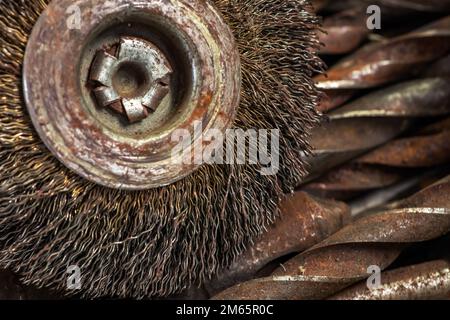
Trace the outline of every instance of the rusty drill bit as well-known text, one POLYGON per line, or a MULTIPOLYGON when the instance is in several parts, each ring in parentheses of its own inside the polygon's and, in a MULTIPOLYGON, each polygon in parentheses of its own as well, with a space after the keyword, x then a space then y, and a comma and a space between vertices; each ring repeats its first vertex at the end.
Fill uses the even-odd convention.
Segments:
POLYGON ((275 271, 272 276, 254 280, 237 285, 217 295, 214 299, 319 299, 326 298, 368 277, 368 267, 377 266, 383 270, 393 263, 408 244, 426 241, 440 237, 450 232, 450 176, 442 180, 407 199, 393 204, 384 211, 357 220, 316 246, 290 260, 275 271))
POLYGON ((355 91, 351 90, 326 90, 322 92, 322 96, 320 101, 317 107, 317 110, 324 113, 328 112, 342 105, 351 99, 354 95, 355 91))
POLYGON ((353 118, 366 117, 427 117, 447 115, 450 111, 450 91, 447 89, 450 84, 450 79, 446 78, 427 78, 400 83, 379 91, 376 91, 340 108, 337 112, 330 114, 331 119, 353 118))
POLYGON ((328 114, 330 121, 312 132, 311 142, 314 148, 314 156, 310 158, 311 170, 310 178, 319 175, 332 168, 382 145, 395 138, 407 129, 418 118, 427 118, 446 115, 450 113, 450 93, 448 89, 450 82, 450 78, 431 78, 405 82, 371 93, 344 106, 328 114))
POLYGON ((370 290, 365 282, 353 286, 341 292, 330 298, 336 300, 383 300, 442 299, 448 299, 450 295, 450 263, 447 259, 434 261, 410 266, 384 272, 381 276, 382 282, 381 286, 370 290))
POLYGON ((350 52, 357 48, 370 32, 366 25, 367 16, 365 10, 359 9, 352 9, 343 11, 324 19, 323 28, 325 32, 319 33, 319 39, 324 45, 320 52, 323 54, 342 54, 350 52))
POLYGON ((435 62, 429 66, 426 67, 424 72, 423 75, 425 77, 450 77, 450 55, 448 55, 444 57, 435 62))
POLYGON ((450 123, 448 118, 436 124, 429 126, 418 132, 420 135, 398 139, 391 141, 385 145, 371 152, 356 160, 357 163, 376 165, 390 166, 399 168, 402 167, 411 168, 430 167, 444 164, 450 162, 450 123))
POLYGON ((369 44, 359 50, 352 55, 346 58, 331 68, 326 75, 319 75, 315 79, 319 88, 328 90, 343 89, 360 89, 376 87, 403 78, 416 68, 423 66, 447 54, 450 50, 450 15, 436 22, 404 35, 388 40, 369 44))
POLYGON ((348 200, 360 194, 378 189, 385 188, 401 181, 415 174, 416 169, 420 169, 437 167, 450 162, 450 146, 448 142, 450 138, 450 117, 424 127, 402 138, 395 139, 368 153, 344 165, 334 169, 308 184, 302 186, 302 190, 318 196, 340 200, 348 200))
MULTIPOLYGON (((363 193, 391 186, 404 180, 417 173, 415 169, 421 169, 437 167, 450 162, 450 147, 448 143, 450 136, 450 118, 446 118, 437 122, 415 130, 402 138, 394 139, 366 154, 328 172, 319 178, 303 186, 302 190, 318 196, 342 200, 347 200, 363 193)), ((434 113, 444 113, 450 102, 432 100, 428 103, 424 100, 421 106, 429 108, 430 116, 434 113)), ((369 98, 367 101, 376 112, 386 112, 378 109, 376 103, 384 104, 383 100, 371 102, 369 98)), ((436 96, 443 94, 448 96, 448 91, 445 83, 441 90, 436 90, 436 96)), ((341 111, 348 114, 354 112, 356 107, 341 111)), ((408 110, 413 116, 417 110, 412 106, 408 110)))
POLYGON ((315 180, 301 187, 302 190, 314 195, 325 198, 329 198, 343 200, 349 200, 362 193, 390 186, 398 182, 403 178, 402 174, 396 171, 389 169, 356 164, 352 162, 334 169, 315 180))
POLYGON ((209 292, 214 294, 237 283, 252 279, 258 272, 271 262, 281 257, 294 253, 299 253, 309 248, 323 240, 340 229, 349 222, 350 212, 347 204, 330 200, 317 199, 303 192, 297 192, 284 198, 280 206, 281 216, 273 226, 259 239, 229 268, 218 274, 207 286, 209 292))
MULTIPOLYGON (((398 168, 422 168, 440 165, 449 161, 450 153, 447 141, 450 133, 449 120, 443 120, 399 139, 388 139, 380 146, 374 150, 342 166, 335 169, 306 185, 302 189, 316 195, 338 199, 345 200, 363 192, 389 186, 403 179, 406 173, 398 168)), ((325 165, 331 165, 337 163, 346 158, 344 153, 359 145, 354 143, 360 139, 363 145, 371 141, 370 137, 361 135, 362 130, 354 134, 354 138, 344 140, 340 137, 346 135, 337 130, 327 130, 327 127, 336 128, 332 123, 354 119, 359 119, 369 125, 374 125, 383 118, 431 118, 435 116, 444 116, 450 113, 450 92, 448 88, 450 84, 449 78, 429 78, 404 82, 382 90, 373 92, 342 107, 336 111, 329 113, 331 123, 316 131, 323 133, 314 135, 319 156, 323 157, 323 146, 335 145, 334 151, 329 150, 327 156, 333 161, 328 161, 325 165), (339 156, 334 158, 332 154, 339 156)), ((324 164, 313 160, 317 172, 327 168, 324 164)), ((352 128, 348 128, 342 125, 342 131, 353 132, 352 128)), ((347 160, 353 157, 354 152, 349 152, 347 160)))

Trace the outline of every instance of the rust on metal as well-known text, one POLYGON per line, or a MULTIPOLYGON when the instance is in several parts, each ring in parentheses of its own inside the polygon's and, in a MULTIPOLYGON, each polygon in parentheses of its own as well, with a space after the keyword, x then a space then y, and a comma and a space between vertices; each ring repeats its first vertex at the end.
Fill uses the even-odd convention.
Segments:
POLYGON ((301 186, 302 190, 318 196, 340 200, 348 200, 365 192, 370 192, 391 186, 417 174, 415 169, 422 168, 435 168, 450 162, 450 152, 448 143, 450 128, 450 119, 448 118, 414 131, 399 139, 392 140, 368 153, 357 158, 342 166, 335 168, 309 183, 301 186))
POLYGON ((268 264, 283 256, 294 253, 299 253, 309 248, 323 240, 340 229, 350 221, 350 211, 347 205, 341 202, 314 198, 303 192, 298 192, 291 195, 287 195, 282 201, 280 206, 281 216, 267 232, 251 246, 247 250, 232 266, 222 272, 207 285, 208 291, 213 294, 240 282, 249 280, 268 264))
POLYGON ((406 245, 438 238, 450 232, 450 197, 450 176, 442 180, 407 199, 388 206, 382 211, 359 219, 339 231, 324 241, 280 266, 271 276, 242 283, 224 291, 215 297, 215 299, 320 299, 329 297, 345 288, 362 280, 368 278, 368 267, 375 265, 384 270, 395 261, 406 245))
POLYGON ((450 55, 448 55, 438 60, 429 66, 425 67, 422 76, 427 77, 450 77, 450 55))
MULTIPOLYGON (((187 130, 191 135, 192 144, 198 144, 201 137, 194 129, 194 122, 202 122, 204 130, 212 128, 224 131, 232 125, 240 98, 240 58, 231 30, 214 7, 203 1, 174 0, 169 2, 161 0, 150 1, 120 0, 114 2, 89 0, 63 0, 51 2, 34 27, 26 50, 23 73, 24 97, 35 128, 50 151, 66 166, 85 178, 108 187, 136 190, 160 187, 177 181, 193 172, 199 165, 192 162, 187 164, 174 158, 171 151, 179 142, 170 137, 176 129, 187 130), (66 28, 67 19, 62 19, 70 6, 79 6, 82 22, 79 29, 66 28), (90 78, 100 85, 93 89, 90 78), (118 45, 117 56, 110 49, 118 45), (47 71, 47 76, 42 78, 42 70, 47 71), (121 69, 121 61, 129 65, 121 69), (121 117, 117 113, 126 114, 127 118, 121 117)), ((181 154, 177 157, 185 158, 187 154, 181 154)))
MULTIPOLYGON (((309 159, 311 165, 310 178, 315 178, 329 170, 374 149, 374 153, 383 154, 385 149, 376 149, 396 138, 414 123, 414 119, 423 118, 431 118, 450 114, 450 82, 448 78, 426 78, 401 83, 370 93, 328 113, 329 122, 314 130, 311 137, 311 142, 315 150, 313 154, 309 159)), ((411 157, 422 157, 422 161, 425 165, 423 157, 428 158, 428 163, 441 164, 448 156, 448 148, 446 142, 447 130, 441 130, 434 133, 435 138, 432 143, 427 143, 433 139, 432 135, 414 138, 413 141, 407 140, 403 141, 401 146, 391 152, 397 158, 413 167, 418 165, 410 159, 405 159, 407 150, 414 153, 421 147, 423 152, 416 154, 411 154, 411 157), (399 150, 409 143, 415 143, 415 146, 405 149, 400 154, 399 150), (440 158, 429 158, 430 155, 436 155, 440 158)))
POLYGON ((411 73, 415 69, 446 55, 450 50, 450 17, 446 17, 436 22, 402 36, 376 43, 371 43, 356 52, 331 68, 326 75, 320 75, 316 77, 317 86, 322 89, 360 89, 376 87, 402 78, 411 73))
POLYGON ((316 148, 316 159, 311 159, 315 176, 321 176, 300 187, 300 189, 319 196, 342 200, 348 200, 364 192, 369 192, 390 186, 410 176, 412 172, 404 170, 409 169, 439 166, 449 161, 450 153, 448 141, 450 124, 448 118, 417 129, 398 139, 392 136, 379 145, 374 144, 385 134, 386 124, 383 119, 392 121, 393 130, 400 119, 431 118, 448 115, 450 111, 449 79, 444 77, 428 78, 404 82, 368 94, 351 102, 328 114, 330 122, 314 132, 312 139, 316 148), (371 126, 379 127, 380 131, 371 131, 376 137, 366 133, 371 126), (351 159, 349 163, 326 172, 328 169, 351 159), (359 148, 363 154, 353 160, 359 148), (327 146, 334 146, 334 149, 323 150, 327 146), (355 133, 350 137, 346 138, 350 132, 355 133), (320 159, 328 159, 325 164, 320 159))
MULTIPOLYGON (((395 118, 385 119, 381 117, 370 117, 366 118, 345 118, 333 120, 312 131, 311 142, 314 148, 313 155, 308 158, 310 165, 310 178, 320 175, 332 168, 337 166, 389 141, 396 137, 403 132, 411 125, 409 119, 395 118)), ((331 118, 333 113, 328 114, 331 118)))
POLYGON ((319 178, 301 187, 301 189, 311 194, 326 198, 345 200, 353 198, 362 193, 390 186, 399 181, 403 178, 402 174, 389 168, 386 168, 350 163, 330 171, 319 178))
POLYGON ((324 20, 323 26, 324 32, 319 33, 319 39, 324 46, 321 50, 321 54, 342 54, 350 52, 357 48, 363 41, 366 38, 370 31, 367 27, 366 23, 367 19, 366 11, 361 8, 356 9, 352 9, 340 12, 324 20))
POLYGON ((450 262, 446 260, 433 261, 383 272, 381 276, 382 282, 379 287, 369 289, 366 282, 355 285, 332 297, 329 299, 336 300, 413 300, 436 299, 448 299, 450 296, 450 262))
POLYGON ((413 136, 394 140, 379 148, 356 160, 359 163, 397 167, 415 168, 426 167, 431 167, 445 164, 450 161, 450 130, 448 127, 446 130, 422 136, 413 136))
MULTIPOLYGON (((450 17, 391 39, 380 36, 369 36, 372 42, 331 68, 328 76, 317 76, 317 85, 325 91, 317 110, 327 113, 329 121, 312 132, 311 143, 316 150, 308 158, 311 165, 310 176, 299 186, 299 190, 330 199, 348 200, 356 220, 322 242, 283 264, 269 276, 265 273, 244 277, 252 280, 238 284, 216 295, 214 299, 315 299, 327 298, 343 290, 342 294, 334 297, 371 299, 449 297, 448 262, 439 262, 386 272, 385 286, 378 291, 368 292, 366 284, 369 266, 376 265, 386 271, 407 247, 440 237, 450 232, 450 176, 406 199, 386 204, 424 186, 431 180, 449 173, 442 165, 448 163, 450 155, 448 136, 450 105, 448 70, 448 54, 450 50, 450 17), (354 211, 356 204, 383 191, 390 193, 359 211, 354 211), (382 87, 381 90, 368 92, 361 90, 382 87), (397 81, 404 81, 390 86, 385 86, 397 81), (355 288, 345 289, 356 283, 355 288)), ((372 4, 379 4, 390 18, 412 12, 450 12, 450 1, 382 0, 342 0, 328 3, 323 12, 342 11, 325 19, 324 29, 330 31, 320 41, 326 45, 321 53, 338 54, 353 51, 367 37, 368 31, 358 30, 358 24, 365 26, 364 20, 358 21, 356 12, 372 4)), ((393 31, 392 35, 404 32, 405 28, 393 31)), ((243 269, 236 277, 246 273, 243 269)))
POLYGON ((321 98, 320 102, 316 108, 321 112, 328 112, 339 107, 345 103, 353 97, 355 91, 347 90, 332 90, 328 91, 324 91, 321 98))
POLYGON ((417 80, 409 81, 394 85, 384 89, 373 92, 342 107, 337 112, 329 114, 331 119, 369 117, 429 117, 445 115, 450 113, 450 83, 450 79, 446 78, 429 78, 417 80))

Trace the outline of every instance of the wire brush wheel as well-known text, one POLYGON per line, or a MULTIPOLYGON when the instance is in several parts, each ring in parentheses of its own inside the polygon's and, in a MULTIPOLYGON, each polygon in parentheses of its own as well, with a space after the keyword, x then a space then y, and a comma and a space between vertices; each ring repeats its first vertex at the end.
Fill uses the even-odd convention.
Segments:
MULTIPOLYGON (((224 108, 240 101, 235 111, 227 108, 224 120, 213 122, 223 130, 227 126, 244 129, 280 129, 279 149, 280 159, 279 172, 273 176, 260 174, 261 164, 230 165, 206 164, 177 173, 178 179, 171 177, 158 181, 144 174, 145 188, 129 187, 108 176, 102 184, 100 173, 94 178, 81 168, 75 155, 69 162, 61 152, 63 138, 91 128, 83 122, 68 128, 52 146, 46 140, 45 127, 40 118, 41 112, 54 113, 53 126, 64 124, 68 118, 56 108, 72 105, 77 98, 66 84, 73 70, 83 71, 87 68, 68 59, 60 61, 59 51, 65 50, 96 16, 92 14, 82 16, 80 30, 60 30, 60 36, 48 29, 33 32, 34 44, 27 44, 34 27, 47 23, 66 23, 64 4, 80 4, 81 13, 91 12, 93 4, 107 8, 130 10, 135 0, 74 0, 3 0, 0 4, 2 14, 0 18, 0 143, 0 268, 16 271, 25 283, 67 292, 67 266, 80 266, 82 283, 79 293, 86 297, 119 297, 144 298, 168 296, 207 280, 221 269, 230 265, 236 257, 279 216, 278 203, 284 193, 291 192, 306 173, 304 155, 309 153, 308 134, 321 120, 315 109, 319 96, 311 77, 322 70, 322 64, 316 54, 320 46, 316 35, 319 21, 306 0, 234 0, 194 1, 192 6, 185 6, 186 0, 159 1, 148 0, 146 6, 170 4, 175 10, 160 10, 162 15, 176 12, 181 5, 188 10, 197 10, 193 24, 207 16, 201 32, 209 32, 204 25, 230 29, 234 39, 228 39, 226 30, 213 40, 220 43, 222 49, 210 59, 232 56, 231 46, 236 46, 240 62, 233 65, 225 63, 215 86, 210 99, 203 103, 214 111, 217 105, 224 108), (61 78, 43 64, 27 62, 23 68, 25 56, 39 55, 46 61, 57 61, 61 78), (40 71, 40 78, 23 79, 23 74, 32 69, 40 71), (51 37, 65 37, 70 40, 55 46, 51 37), (225 87, 230 83, 239 84, 239 91, 225 87), (52 103, 43 98, 52 95, 59 97, 52 103), (27 99, 32 99, 33 108, 27 109, 27 99), (40 48, 45 45, 49 46, 45 54, 40 48)), ((106 21, 104 36, 95 31, 91 37, 85 39, 88 55, 95 51, 88 45, 114 38, 116 32, 144 34, 149 30, 134 29, 131 23, 115 30, 114 24, 121 19, 100 18, 106 21)), ((157 56, 159 50, 142 40, 136 46, 146 47, 150 53, 157 56)), ((97 157, 110 157, 113 163, 115 151, 106 152, 102 149, 97 157)), ((180 68, 175 57, 171 66, 174 75, 180 68)), ((145 10, 133 6, 132 11, 145 17, 145 10)), ((115 49, 113 45, 103 55, 110 59, 115 49)), ((99 115, 99 122, 114 116, 109 110, 107 115, 99 115)), ((181 46, 171 53, 176 55, 185 49, 181 46)), ((193 34, 192 28, 184 29, 185 34, 193 34)), ((186 69, 196 64, 187 60, 186 69)), ((208 79, 209 73, 198 73, 208 79)), ((123 112, 124 104, 115 110, 123 112)))

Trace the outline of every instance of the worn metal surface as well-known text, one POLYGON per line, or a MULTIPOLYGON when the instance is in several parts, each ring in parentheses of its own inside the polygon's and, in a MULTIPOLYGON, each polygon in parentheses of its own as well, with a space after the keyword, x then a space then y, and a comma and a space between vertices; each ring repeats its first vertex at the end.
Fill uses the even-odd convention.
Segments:
MULTIPOLYGON (((400 139, 396 139, 356 160, 356 162, 365 164, 378 165, 397 167, 417 168, 426 167, 431 167, 445 164, 450 162, 450 127, 443 128, 434 130, 427 134, 412 136, 400 139)), ((444 123, 448 126, 448 120, 444 123)))
POLYGON ((319 178, 301 187, 302 190, 314 195, 326 198, 345 200, 353 198, 362 193, 390 186, 399 181, 403 178, 402 174, 391 169, 362 165, 353 163, 343 165, 328 172, 319 178))
MULTIPOLYGON (((46 5, 47 0, 1 1, 0 31, 9 35, 7 39, 1 39, 0 68, 10 74, 0 78, 1 98, 2 124, 0 139, 3 145, 0 164, 5 171, 1 176, 1 253, 0 264, 21 274, 23 279, 41 286, 51 286, 66 290, 66 270, 68 261, 83 267, 83 295, 90 298, 106 296, 144 298, 170 295, 209 277, 219 269, 228 265, 278 216, 276 206, 283 191, 290 191, 303 175, 305 166, 297 154, 310 150, 306 139, 310 128, 319 122, 320 117, 314 109, 318 94, 312 83, 311 74, 322 69, 322 63, 316 55, 318 44, 316 33, 319 18, 305 10, 304 2, 296 0, 186 1, 190 6, 213 4, 232 28, 243 58, 242 100, 235 124, 239 128, 279 128, 283 133, 280 138, 280 173, 272 176, 261 176, 257 166, 205 166, 170 187, 134 192, 104 188, 79 177, 62 166, 46 149, 32 127, 21 97, 20 76, 25 43, 37 18, 46 5)), ((144 17, 140 15, 137 19, 112 30, 120 32, 142 30, 145 36, 144 17)), ((87 57, 96 53, 97 36, 88 40, 87 57)), ((139 1, 139 5, 177 3, 172 0, 139 1)), ((177 59, 178 64, 171 62, 176 79, 184 59, 177 59)), ((114 32, 98 35, 98 40, 115 40, 114 32)), ((141 122, 146 124, 167 106, 163 104, 159 109, 141 122)), ((59 11, 52 18, 67 21, 65 12, 59 11)), ((97 0, 113 7, 125 2, 97 0)), ((82 30, 90 17, 82 15, 82 30)), ((110 121, 120 118, 116 114, 104 119, 110 121)), ((89 109, 93 115, 101 115, 94 107, 89 109)), ((175 47, 169 53, 184 52, 175 47)), ((70 31, 74 38, 79 31, 75 29, 70 31)), ((223 53, 229 56, 232 51, 224 49, 223 53)), ((48 77, 59 84, 60 78, 48 77)), ((220 39, 226 38, 227 33, 220 33, 220 39)), ((201 22, 207 12, 198 17, 201 22)), ((232 93, 224 99, 236 97, 232 93)), ((57 45, 52 50, 61 50, 57 45)))
POLYGON ((294 253, 299 253, 313 246, 337 231, 350 221, 350 210, 344 203, 314 198, 303 192, 298 192, 283 199, 280 206, 281 218, 259 239, 229 268, 223 271, 206 285, 211 296, 237 283, 249 280, 256 276, 258 272, 268 264, 283 256, 294 253))
POLYGON ((450 113, 450 92, 448 89, 450 86, 450 79, 446 78, 429 78, 417 80, 409 81, 394 85, 384 89, 373 92, 342 107, 338 111, 328 114, 331 119, 370 117, 429 117, 446 115, 450 113))
POLYGON ((448 55, 431 64, 431 65, 424 68, 423 76, 426 77, 450 77, 450 55, 448 55))
POLYGON ((328 113, 329 123, 314 131, 312 139, 315 150, 316 158, 311 158, 312 175, 326 174, 304 186, 303 189, 317 195, 343 200, 350 198, 362 192, 389 186, 405 177, 405 172, 393 169, 404 168, 421 168, 441 165, 450 161, 449 132, 448 120, 443 120, 431 125, 417 129, 398 139, 394 136, 402 133, 400 123, 409 126, 414 122, 403 122, 409 120, 447 116, 450 112, 450 78, 426 78, 400 83, 368 94, 328 113), (330 172, 325 172, 330 168, 352 159, 351 163, 334 169, 330 172))
POLYGON ((333 120, 312 131, 311 142, 314 148, 313 155, 308 158, 310 165, 309 178, 312 179, 332 168, 344 163, 374 148, 379 146, 396 137, 407 129, 411 123, 409 119, 395 118, 385 119, 381 117, 370 117, 366 118, 345 118, 333 120))
POLYGON ((328 114, 332 120, 345 118, 376 117, 414 117, 426 116, 430 117, 437 116, 441 116, 450 113, 450 93, 448 89, 450 85, 450 79, 446 78, 430 78, 426 79, 416 80, 401 83, 382 90, 373 92, 344 106, 335 112, 328 114))
MULTIPOLYGON (((389 186, 403 178, 404 168, 415 169, 419 167, 432 166, 448 161, 447 126, 443 121, 419 130, 414 130, 400 139, 395 138, 415 123, 415 119, 446 115, 448 105, 439 100, 433 100, 449 87, 443 85, 436 89, 439 95, 432 94, 432 90, 424 93, 421 86, 412 86, 406 91, 407 84, 401 84, 389 94, 378 92, 364 102, 360 99, 357 104, 351 103, 331 115, 331 123, 326 130, 318 130, 313 139, 319 147, 317 161, 319 174, 331 167, 353 158, 363 153, 367 153, 348 164, 333 171, 308 186, 327 189, 323 195, 329 196, 343 192, 342 197, 389 186), (383 107, 377 102, 385 102, 383 107)), ((266 291, 273 289, 277 297, 296 298, 326 297, 333 292, 367 276, 364 272, 364 264, 376 260, 386 265, 396 257, 402 246, 395 244, 389 253, 386 244, 348 243, 341 238, 337 239, 336 250, 326 244, 313 249, 310 258, 301 258, 297 273, 292 272, 293 276, 283 274, 284 268, 279 269, 276 283, 273 279, 253 282, 255 288, 262 291, 261 297, 267 296, 266 291), (330 275, 323 271, 327 264, 334 264, 339 266, 328 268, 330 275), (372 246, 373 252, 368 253, 369 249, 363 246, 372 246), (344 246, 342 256, 337 250, 344 246), (315 250, 324 252, 316 255, 315 250), (352 252, 346 246, 352 246, 352 252), (320 270, 316 276, 314 270, 320 270), (288 289, 281 293, 283 287, 288 289)), ((294 229, 295 222, 306 218, 302 216, 293 217, 276 226, 242 257, 241 265, 236 267, 236 279, 244 280, 268 262, 280 255, 307 249, 333 228, 338 226, 337 215, 330 214, 328 222, 324 213, 324 225, 317 225, 313 228, 308 228, 309 224, 300 226, 309 230, 311 237, 301 237, 294 229), (312 234, 323 227, 328 231, 319 236, 312 234)), ((366 233, 382 239, 379 233, 383 231, 390 235, 405 227, 414 231, 413 227, 401 223, 408 212, 403 207, 412 208, 411 215, 415 213, 421 217, 431 212, 427 209, 449 209, 448 188, 443 191, 432 187, 430 192, 424 192, 406 201, 388 206, 381 221, 369 220, 366 227, 349 228, 355 233, 366 233), (394 223, 394 216, 398 216, 400 222, 394 223), (375 223, 375 227, 368 226, 375 223)), ((404 278, 392 277, 393 281, 377 294, 357 291, 359 297, 385 298, 400 297, 428 297, 444 287, 435 285, 436 273, 422 273, 413 279, 413 271, 404 278), (414 286, 403 290, 405 284, 414 286), (422 286, 420 290, 412 290, 416 286, 422 286)), ((319 10, 328 2, 328 9, 345 3, 360 4, 382 4, 414 11, 439 12, 450 8, 448 0, 431 1, 401 0, 343 1, 313 1, 319 10)), ((328 100, 324 99, 318 109, 325 112, 340 106, 352 97, 360 87, 348 90, 328 90, 328 100)), ((293 209, 309 205, 314 209, 327 208, 330 213, 335 213, 346 206, 337 205, 333 209, 333 202, 314 200, 303 193, 297 193, 302 203, 293 202, 293 209)), ((425 77, 448 76, 446 58, 424 71, 425 77)), ((356 30, 349 28, 347 34, 336 32, 334 39, 328 40, 329 48, 343 39, 358 40, 348 37, 352 33, 357 36, 356 30)), ((347 230, 347 241, 361 241, 347 230)), ((426 269, 437 271, 444 264, 439 264, 426 269)), ((380 53, 377 59, 382 61, 387 57, 380 53)), ((427 238, 433 236, 432 231, 426 229, 427 238)), ((394 77, 404 78, 403 71, 394 77)), ((337 52, 343 48, 337 46, 333 51, 337 52)), ((289 271, 295 271, 295 262, 289 271)), ((251 296, 260 292, 254 292, 245 294, 251 296)), ((368 81, 361 77, 362 84, 368 81)), ((423 231, 425 227, 416 226, 423 231)), ((446 83, 440 78, 441 84, 446 83)))
POLYGON ((447 54, 450 50, 450 17, 447 17, 404 35, 377 43, 370 43, 344 59, 339 63, 330 68, 326 75, 320 75, 316 77, 317 86, 322 89, 359 89, 376 87, 403 78, 409 74, 415 69, 433 61, 447 54))
POLYGON ((399 255, 404 247, 410 243, 421 242, 437 238, 450 232, 450 176, 411 197, 399 202, 394 203, 378 213, 364 217, 345 227, 326 240, 285 263, 269 277, 254 280, 237 285, 217 295, 215 299, 315 299, 328 297, 357 282, 369 277, 368 268, 374 265, 379 266, 382 270, 387 268, 399 255))
POLYGON ((351 90, 331 90, 329 91, 324 91, 320 101, 317 107, 318 110, 325 113, 330 111, 342 105, 352 98, 355 92, 351 90))
POLYGON ((325 19, 323 25, 324 33, 320 33, 319 38, 324 45, 320 52, 323 54, 342 54, 350 52, 357 48, 370 32, 366 24, 367 17, 366 12, 363 8, 357 8, 343 11, 325 19))
MULTIPOLYGON (((318 245, 283 264, 271 275, 242 283, 216 295, 216 299, 315 299, 326 298, 355 283, 361 282, 361 289, 370 274, 367 269, 372 264, 385 269, 395 261, 406 246, 439 237, 450 232, 450 177, 405 200, 372 210, 419 188, 448 170, 440 166, 449 162, 448 135, 449 85, 447 68, 450 19, 446 18, 428 26, 392 39, 372 36, 368 39, 371 43, 331 68, 328 76, 317 76, 318 86, 326 90, 317 110, 327 113, 329 121, 313 132, 311 141, 316 150, 310 161, 312 167, 310 178, 322 176, 300 188, 326 198, 353 199, 358 196, 351 204, 352 212, 363 213, 361 218, 318 245), (399 80, 404 82, 388 87, 383 86, 399 80), (403 81, 415 77, 421 78, 413 81, 403 81), (380 86, 381 90, 367 91, 380 86), (343 163, 332 171, 327 170, 343 163), (342 106, 353 97, 357 98, 342 106)), ((329 27, 329 34, 321 37, 326 46, 321 53, 336 54, 351 51, 358 46, 357 24, 365 22, 351 19, 348 14, 372 4, 382 4, 383 23, 393 17, 413 13, 419 14, 440 13, 450 7, 446 1, 380 1, 332 1, 322 10, 326 14, 334 10, 341 11, 325 19, 325 31, 329 27), (333 24, 341 16, 343 20, 333 24), (340 31, 338 25, 344 26, 340 31)), ((437 292, 445 294, 443 287, 433 286, 438 278, 424 274, 413 281, 405 280, 404 284, 412 284, 403 293, 395 292, 401 285, 387 286, 379 297, 393 289, 392 297, 411 298, 426 298, 437 292), (419 289, 415 291, 413 285, 417 285, 419 289)), ((397 30, 387 30, 387 34, 405 32, 406 28, 397 30)), ((332 65, 336 58, 327 56, 332 65)))
POLYGON ((363 193, 390 186, 412 176, 418 176, 417 169, 434 168, 445 165, 450 162, 450 146, 448 142, 450 138, 450 119, 446 118, 429 125, 418 128, 402 138, 392 140, 372 151, 326 173, 319 178, 303 186, 302 190, 321 196, 341 200, 347 200, 363 193))
MULTIPOLYGON (((384 154, 388 147, 401 162, 408 163, 413 167, 421 166, 406 158, 406 153, 410 151, 410 157, 425 157, 432 166, 445 162, 448 157, 448 147, 445 141, 448 134, 447 130, 439 130, 427 136, 393 142, 394 145, 382 146, 387 142, 394 139, 412 125, 415 119, 431 118, 450 114, 450 80, 446 78, 426 78, 401 83, 370 93, 328 113, 329 122, 313 131, 311 141, 315 151, 310 159, 311 169, 311 177, 314 178, 330 169, 362 155, 376 148, 380 148, 380 151, 373 151, 384 154)), ((332 180, 339 179, 341 172, 333 175, 332 180)), ((324 180, 330 182, 330 176, 324 180)), ((424 162, 422 166, 427 166, 424 162)))
POLYGON ((170 77, 173 71, 165 56, 158 48, 147 41, 134 37, 122 37, 110 54, 106 48, 97 52, 90 68, 89 80, 93 86, 93 90, 100 107, 109 107, 121 114, 126 116, 131 123, 137 122, 146 118, 150 112, 154 112, 169 92, 170 77))
POLYGON ((336 300, 413 300, 436 299, 448 299, 450 296, 450 262, 447 260, 438 260, 388 271, 381 273, 381 286, 370 290, 365 282, 355 285, 332 297, 329 299, 336 300))
MULTIPOLYGON (((197 168, 199 164, 180 164, 172 158, 171 150, 179 143, 170 137, 174 129, 185 129, 191 133, 192 141, 204 148, 205 144, 200 144, 200 134, 194 132, 193 123, 197 121, 202 122, 204 131, 210 128, 224 130, 232 124, 240 96, 240 58, 231 32, 219 13, 208 2, 180 0, 168 1, 157 0, 149 2, 122 0, 112 2, 88 0, 63 0, 51 2, 33 29, 27 48, 24 65, 23 78, 25 100, 35 127, 41 138, 56 157, 68 167, 83 177, 105 186, 124 189, 143 189, 163 186, 183 178, 197 168), (99 48, 118 36, 138 36, 132 32, 139 32, 142 39, 158 45, 172 65, 175 76, 182 77, 171 82, 171 91, 177 94, 170 103, 134 126, 117 120, 117 115, 96 107, 88 89, 82 84, 88 76, 93 55, 99 48), (67 19, 63 19, 69 6, 79 6, 82 20, 79 29, 68 29, 67 19)), ((181 154, 177 157, 188 157, 192 154, 181 154)))

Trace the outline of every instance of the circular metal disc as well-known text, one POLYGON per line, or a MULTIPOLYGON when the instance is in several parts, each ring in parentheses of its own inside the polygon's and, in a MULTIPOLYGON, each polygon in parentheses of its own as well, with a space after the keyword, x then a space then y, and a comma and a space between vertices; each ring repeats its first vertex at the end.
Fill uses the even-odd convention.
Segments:
POLYGON ((178 129, 184 129, 191 133, 193 145, 201 139, 192 124, 200 122, 204 130, 213 128, 225 131, 233 122, 240 95, 240 68, 239 55, 231 32, 216 9, 207 1, 176 0, 165 1, 157 0, 140 1, 136 0, 61 0, 51 2, 39 19, 32 32, 25 55, 23 81, 26 104, 36 130, 50 151, 66 166, 85 178, 108 187, 133 190, 160 187, 174 182, 193 172, 200 165, 194 163, 184 164, 173 158, 172 149, 178 144, 171 136, 178 129), (99 55, 110 56, 98 63, 99 55))

